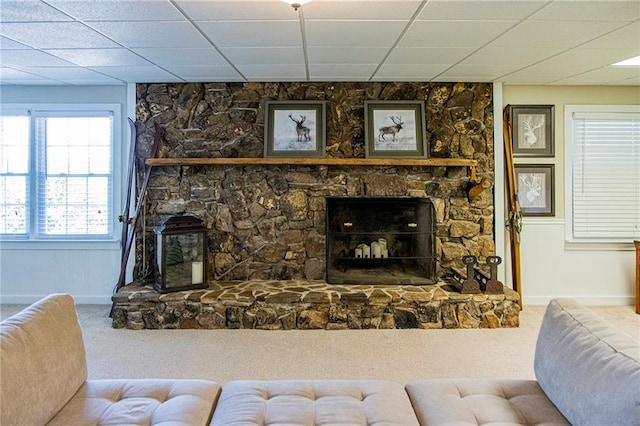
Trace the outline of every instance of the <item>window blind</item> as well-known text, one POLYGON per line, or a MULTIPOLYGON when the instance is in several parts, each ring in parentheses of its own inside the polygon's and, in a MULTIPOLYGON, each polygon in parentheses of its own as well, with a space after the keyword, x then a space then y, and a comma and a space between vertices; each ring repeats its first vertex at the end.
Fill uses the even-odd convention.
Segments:
POLYGON ((95 116, 71 116, 67 112, 66 116, 56 116, 61 114, 43 114, 46 116, 36 118, 36 135, 38 151, 38 177, 37 181, 38 193, 38 233, 41 237, 52 236, 106 236, 111 233, 112 223, 111 217, 112 203, 112 116, 108 113, 91 113, 95 116))
POLYGON ((572 166, 572 234, 574 239, 623 241, 640 238, 640 113, 616 113, 574 112, 572 118, 573 139, 571 156, 572 166))

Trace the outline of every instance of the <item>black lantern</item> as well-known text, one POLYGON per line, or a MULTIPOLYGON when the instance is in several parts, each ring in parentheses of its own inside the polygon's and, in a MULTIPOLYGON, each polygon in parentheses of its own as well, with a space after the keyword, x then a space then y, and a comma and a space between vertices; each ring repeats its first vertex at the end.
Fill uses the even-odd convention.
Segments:
POLYGON ((207 230, 202 221, 192 216, 175 216, 168 219, 155 229, 156 239, 156 262, 154 287, 158 292, 162 293, 208 287, 207 280, 207 241, 206 234, 207 230))

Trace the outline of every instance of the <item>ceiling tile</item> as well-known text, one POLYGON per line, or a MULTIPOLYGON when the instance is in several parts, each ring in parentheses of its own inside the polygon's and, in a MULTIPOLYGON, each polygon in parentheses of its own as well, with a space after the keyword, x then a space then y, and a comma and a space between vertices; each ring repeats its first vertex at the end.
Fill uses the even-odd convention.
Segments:
POLYGON ((300 27, 299 21, 253 21, 231 22, 204 22, 197 22, 201 29, 217 47, 277 47, 298 46, 302 46, 300 27))
POLYGON ((0 0, 1 18, 2 22, 27 22, 50 21, 69 21, 74 19, 39 0, 0 0))
POLYGON ((357 21, 353 20, 337 21, 323 21, 311 20, 306 22, 306 31, 307 45, 311 47, 325 46, 342 47, 391 47, 396 41, 407 24, 407 21, 357 21))
POLYGON ((117 49, 57 49, 45 50, 45 52, 80 66, 108 66, 115 63, 127 66, 133 66, 150 65, 149 62, 132 52, 126 49, 119 48, 117 49))
POLYGON ((23 67, 21 70, 40 76, 52 78, 61 81, 67 79, 100 79, 102 75, 89 69, 77 66, 67 67, 49 67, 43 66, 41 67, 23 67))
POLYGON ((167 66, 166 69, 186 81, 196 81, 200 82, 205 81, 213 81, 217 82, 222 81, 238 81, 242 80, 242 76, 229 65, 223 66, 192 66, 175 65, 171 66, 167 66))
POLYGON ((558 70, 548 66, 530 66, 532 67, 527 67, 500 77, 497 81, 507 81, 512 84, 529 84, 544 85, 560 79, 568 77, 574 73, 570 70, 565 70, 559 73, 558 70))
POLYGON ((110 66, 108 67, 91 67, 91 69, 109 76, 128 82, 146 83, 161 82, 183 82, 181 79, 158 67, 152 66, 140 66, 132 67, 110 66))
POLYGON ((368 81, 375 71, 378 64, 315 64, 311 63, 309 66, 309 72, 311 77, 316 80, 319 79, 326 79, 330 81, 343 78, 352 79, 357 79, 361 81, 368 81))
POLYGON ((156 21, 185 20, 181 13, 167 0, 146 0, 142 1, 130 0, 93 0, 89 1, 85 0, 47 0, 48 3, 58 8, 79 20, 86 21, 156 21))
POLYGON ((11 79, 13 81, 22 79, 27 80, 47 80, 44 78, 27 72, 12 68, 8 67, 0 67, 0 78, 3 84, 11 79))
POLYGON ((459 65, 507 65, 526 66, 546 59, 558 54, 565 50, 564 48, 540 47, 506 48, 501 48, 485 47, 480 49, 462 61, 459 65))
POLYGON ((256 48, 248 47, 246 48, 222 48, 221 51, 230 61, 236 65, 255 64, 304 64, 304 54, 302 47, 270 47, 256 48))
POLYGON ((377 81, 386 80, 390 81, 399 80, 428 81, 438 75, 445 70, 450 67, 450 65, 444 64, 427 64, 423 65, 413 64, 403 65, 387 64, 383 64, 372 79, 377 81))
POLYGON ((79 22, 39 22, 37 23, 4 23, 0 24, 0 35, 10 38, 14 40, 32 47, 41 49, 52 48, 103 48, 118 47, 117 44, 79 22))
POLYGON ((440 0, 430 0, 417 19, 424 20, 520 20, 525 18, 545 5, 549 0, 525 1, 512 1, 508 2, 502 1, 485 1, 472 0, 462 1, 440 0))
POLYGON ((229 21, 252 20, 298 20, 298 15, 291 6, 279 1, 254 1, 246 0, 240 1, 218 0, 176 0, 176 4, 187 14, 189 18, 195 21, 229 21))
POLYGON ((417 0, 389 1, 380 0, 374 1, 367 0, 335 1, 315 0, 303 6, 304 16, 307 19, 337 19, 360 20, 409 20, 415 13, 422 2, 417 0))
POLYGON ((598 85, 602 84, 625 85, 638 84, 640 79, 640 74, 637 69, 629 69, 609 67, 605 67, 599 69, 573 76, 566 79, 557 80, 552 83, 554 85, 598 85))
POLYGON ((6 49, 23 49, 27 50, 32 48, 26 45, 12 40, 5 37, 0 36, 0 48, 3 52, 6 49))
POLYGON ((92 27, 126 47, 132 48, 141 47, 162 47, 166 48, 175 47, 187 47, 197 48, 210 47, 210 45, 204 37, 188 22, 173 22, 169 21, 155 22, 113 22, 95 22, 91 23, 92 27))
POLYGON ((119 80, 110 78, 106 76, 100 79, 76 79, 62 80, 62 82, 71 85, 77 86, 98 85, 109 85, 113 86, 118 85, 122 85, 126 84, 119 80))
MULTIPOLYGON (((534 65, 534 67, 542 67, 571 70, 575 74, 584 72, 607 66, 625 59, 628 57, 628 51, 621 49, 598 49, 576 48, 558 55, 534 65)), ((640 73, 640 68, 635 69, 640 73)))
POLYGON ((307 50, 309 62, 318 64, 323 63, 344 64, 351 63, 380 63, 390 49, 383 47, 379 48, 375 47, 342 47, 338 49, 331 47, 309 47, 307 50))
POLYGON ((530 47, 563 47, 567 48, 576 46, 594 39, 602 35, 617 29, 622 25, 618 22, 600 22, 554 21, 526 21, 519 24, 515 27, 492 42, 490 47, 511 47, 515 48, 530 47))
POLYGON ((437 47, 427 48, 412 47, 410 48, 397 48, 393 50, 387 59, 385 63, 402 64, 454 64, 458 62, 474 52, 476 48, 454 48, 456 47, 442 48, 437 47))
POLYGON ((66 67, 74 65, 67 61, 41 51, 35 50, 24 50, 3 50, 0 59, 0 64, 4 66, 14 67, 43 66, 55 66, 66 67))
POLYGON ((441 81, 444 79, 450 81, 472 81, 476 82, 480 81, 485 82, 493 81, 501 76, 508 74, 517 70, 517 68, 513 66, 487 65, 459 65, 445 71, 437 77, 441 81))
POLYGON ((514 21, 416 21, 410 28, 399 44, 399 47, 479 47, 484 45, 507 30, 514 25, 514 21))
POLYGON ((595 39, 583 45, 582 47, 601 48, 619 48, 624 47, 634 49, 640 56, 640 22, 636 22, 618 29, 595 39))
POLYGON ((152 63, 160 65, 204 66, 224 65, 228 62, 213 48, 134 48, 134 52, 145 58, 152 63))
POLYGON ((531 19, 536 20, 575 21, 626 21, 628 22, 640 19, 640 2, 636 0, 625 1, 619 0, 596 0, 578 1, 574 0, 572 1, 557 1, 551 2, 545 7, 531 17, 531 19))
POLYGON ((237 67, 249 81, 295 81, 306 80, 306 71, 303 64, 282 64, 278 65, 244 65, 237 67))

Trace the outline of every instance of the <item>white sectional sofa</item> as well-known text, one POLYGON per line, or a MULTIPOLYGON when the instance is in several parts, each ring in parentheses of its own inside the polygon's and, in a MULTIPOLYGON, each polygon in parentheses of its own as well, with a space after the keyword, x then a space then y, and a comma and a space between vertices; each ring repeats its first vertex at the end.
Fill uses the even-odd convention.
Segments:
POLYGON ((70 295, 51 295, 3 322, 0 327, 0 422, 3 426, 44 424, 67 425, 208 425, 223 426, 282 425, 374 425, 378 426, 516 424, 547 425, 640 425, 640 343, 620 332, 584 307, 569 299, 554 299, 547 308, 537 342, 534 367, 537 380, 447 379, 425 379, 406 384, 377 380, 307 380, 233 381, 222 386, 206 380, 88 380, 84 346, 73 300, 70 295))

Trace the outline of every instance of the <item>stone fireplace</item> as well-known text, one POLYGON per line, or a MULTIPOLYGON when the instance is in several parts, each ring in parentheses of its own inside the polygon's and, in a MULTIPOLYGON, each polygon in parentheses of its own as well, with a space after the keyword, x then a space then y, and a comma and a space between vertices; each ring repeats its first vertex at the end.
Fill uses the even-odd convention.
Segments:
POLYGON ((398 284, 421 285, 435 284, 436 259, 435 254, 435 216, 433 206, 429 198, 392 197, 331 197, 326 200, 327 234, 326 279, 329 284, 398 284))
MULTIPOLYGON (((136 118, 139 171, 150 151, 156 123, 166 131, 158 156, 164 158, 263 158, 265 103, 270 100, 321 100, 326 102, 326 156, 334 158, 364 158, 364 102, 370 100, 419 100, 425 103, 426 138, 429 158, 465 158, 477 160, 477 174, 488 182, 478 196, 469 200, 466 190, 469 180, 469 168, 457 166, 364 165, 184 165, 153 168, 149 182, 143 221, 146 232, 137 238, 134 274, 138 281, 115 296, 114 326, 136 328, 295 328, 492 327, 517 326, 517 294, 471 296, 451 293, 440 279, 451 266, 462 269, 461 256, 472 254, 481 259, 494 254, 493 151, 493 122, 492 85, 483 83, 367 82, 138 84, 136 118), (352 198, 422 200, 434 220, 415 256, 402 252, 400 257, 419 257, 413 264, 395 262, 396 271, 417 269, 410 279, 380 282, 373 279, 353 285, 338 277, 326 268, 340 251, 327 240, 328 206, 333 199, 352 198), (208 229, 208 289, 164 295, 149 293, 144 285, 154 258, 153 228, 172 215, 187 214, 200 218, 208 229)), ((407 236, 376 235, 387 240, 388 250, 404 250, 413 240, 407 236)), ((344 253, 350 254, 361 243, 371 246, 372 240, 354 236, 344 253)), ((422 231, 421 214, 411 221, 422 231)))

